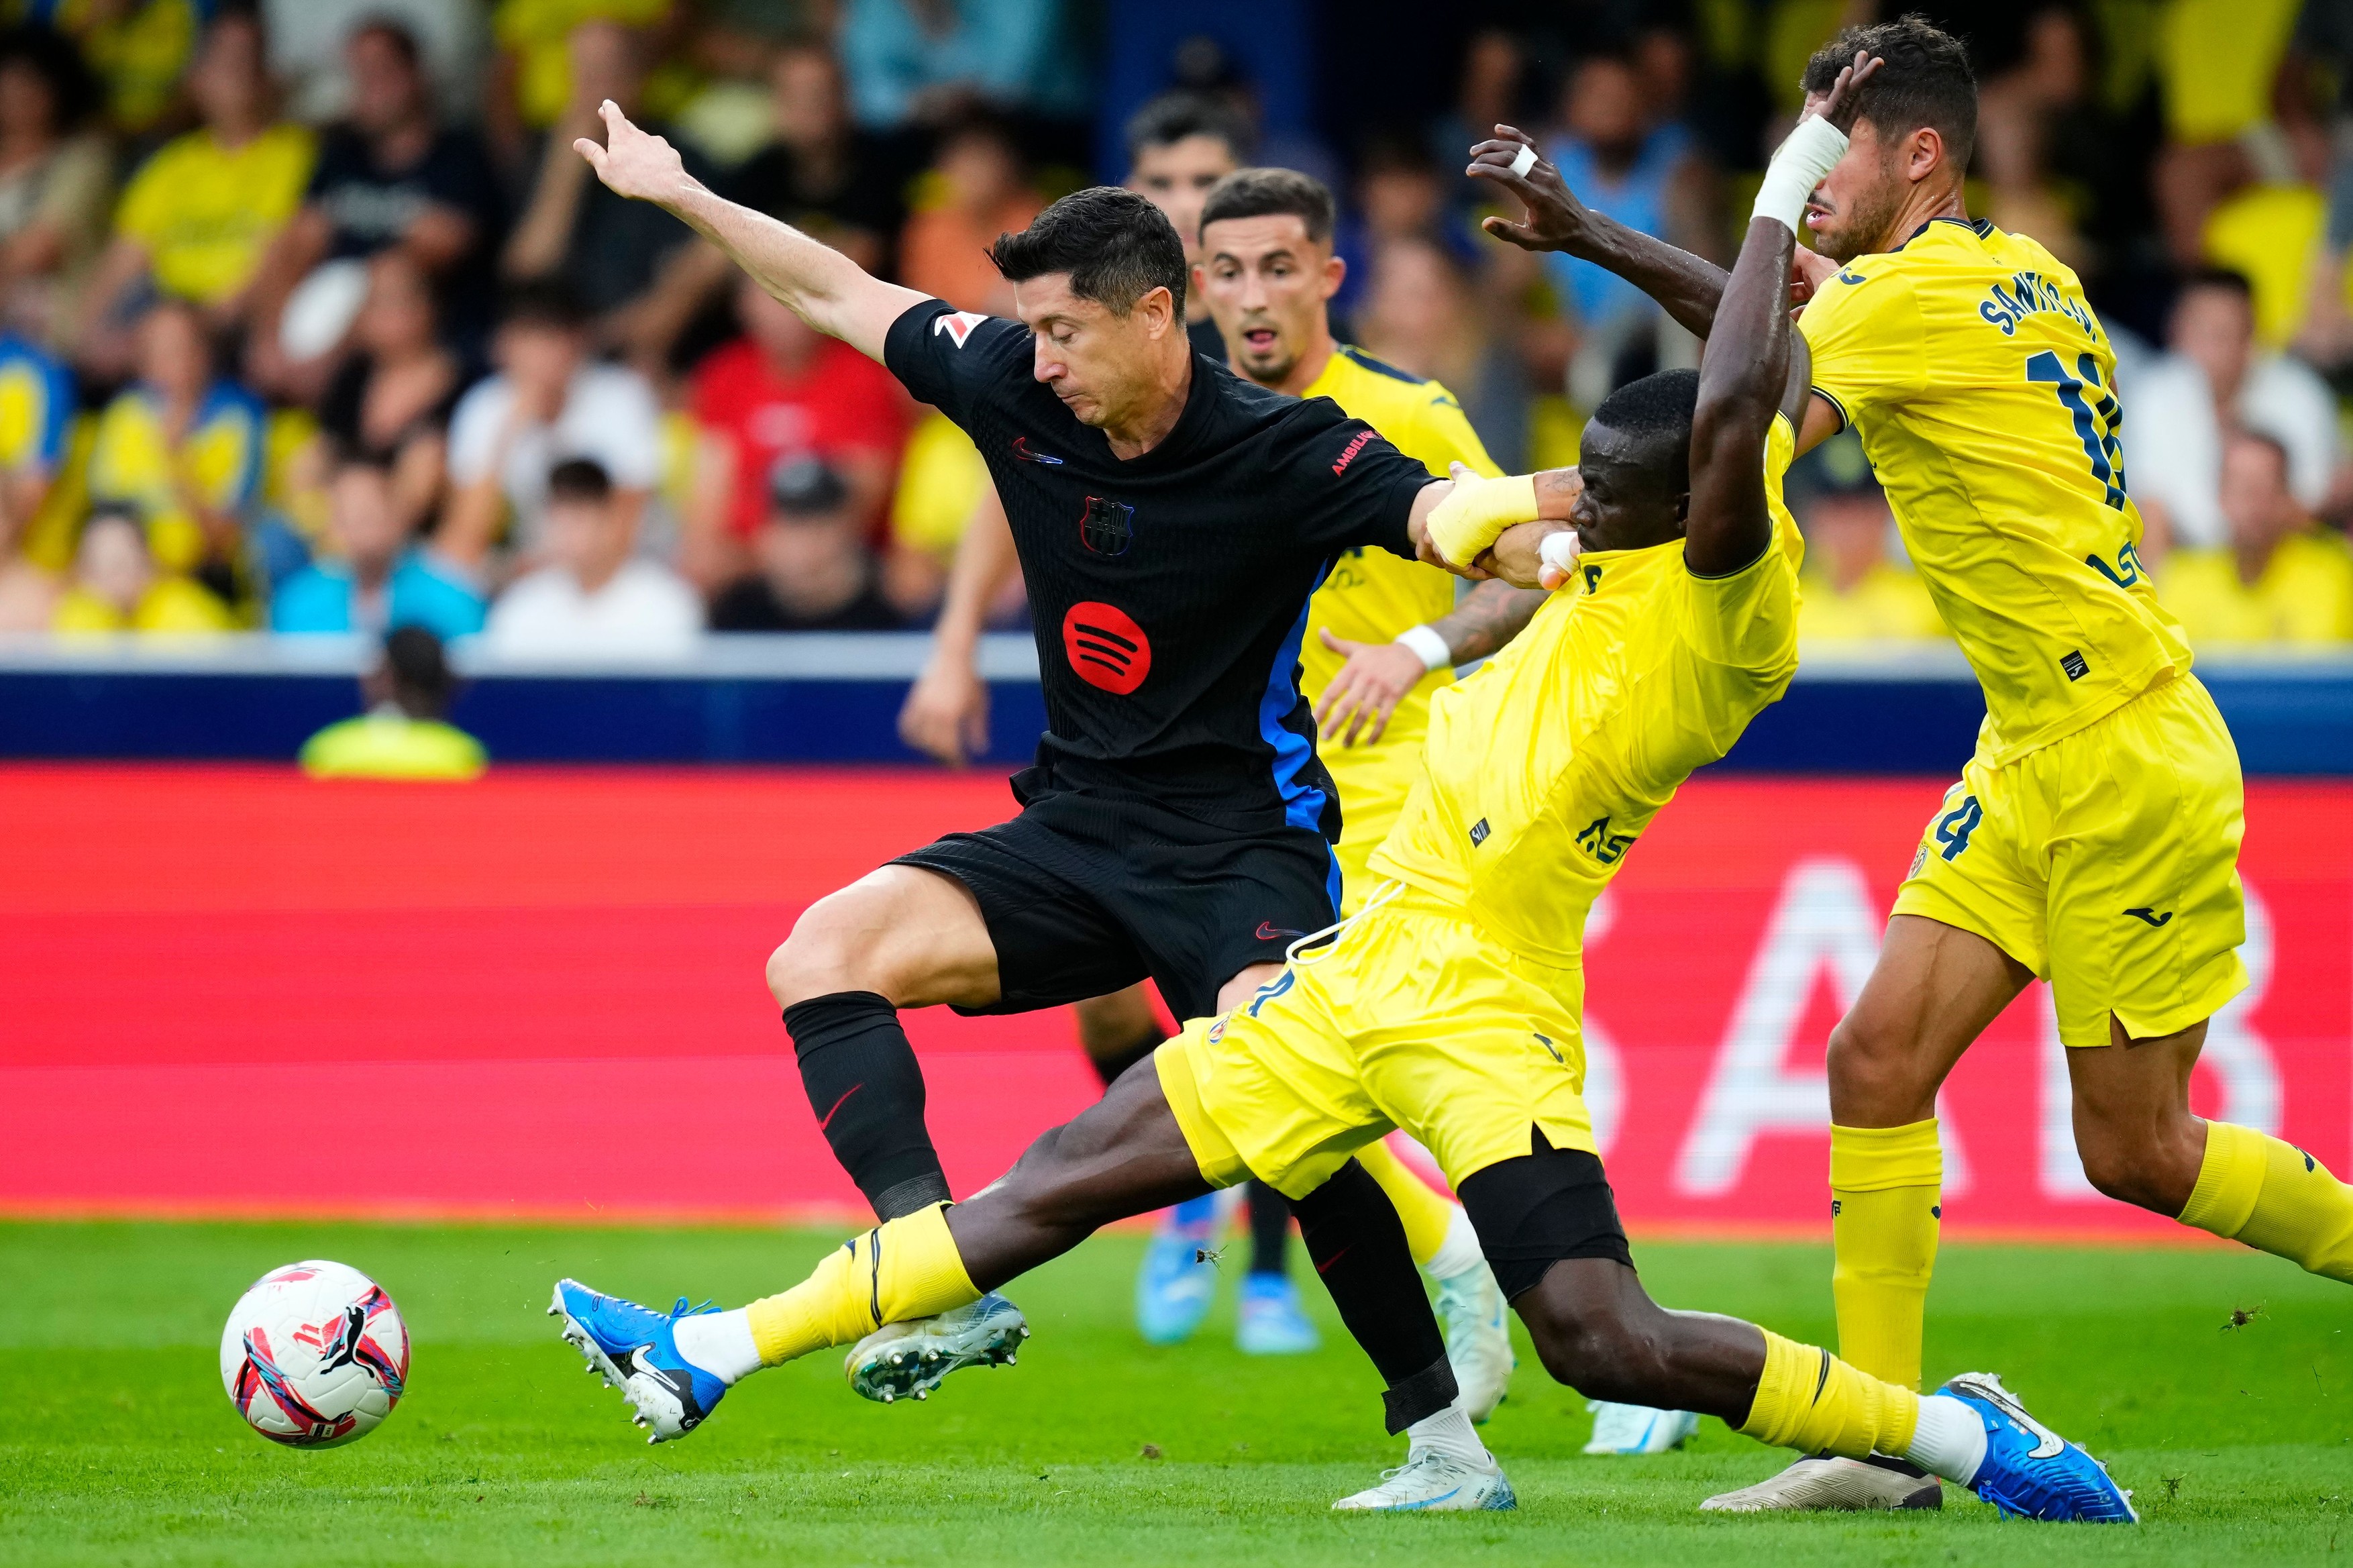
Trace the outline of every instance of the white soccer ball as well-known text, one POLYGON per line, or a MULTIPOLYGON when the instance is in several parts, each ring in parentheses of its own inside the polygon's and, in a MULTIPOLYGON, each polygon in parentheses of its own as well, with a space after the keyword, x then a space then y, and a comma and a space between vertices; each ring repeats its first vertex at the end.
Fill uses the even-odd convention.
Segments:
POLYGON ((221 1341, 220 1362, 224 1385, 237 1412, 260 1436, 292 1447, 321 1447, 353 1441, 377 1426, 403 1394, 409 1365, 409 1341, 404 1322, 391 1298, 367 1276, 342 1263, 312 1259, 272 1269, 246 1292, 230 1313, 221 1341))

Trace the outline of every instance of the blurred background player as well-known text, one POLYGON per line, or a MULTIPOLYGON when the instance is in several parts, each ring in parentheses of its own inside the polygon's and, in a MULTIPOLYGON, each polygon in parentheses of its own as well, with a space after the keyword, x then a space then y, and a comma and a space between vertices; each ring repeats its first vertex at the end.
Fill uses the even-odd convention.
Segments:
POLYGON ((378 661, 362 677, 361 689, 368 711, 323 728, 306 742, 299 758, 303 773, 314 778, 463 781, 479 777, 487 764, 483 749, 476 739, 445 721, 458 686, 438 637, 420 625, 397 626, 385 638, 378 661))
MULTIPOLYGON (((1341 794, 1345 834, 1337 848, 1345 912, 1369 884, 1364 863, 1403 806, 1426 729, 1429 695, 1451 679, 1453 665, 1486 658, 1524 626, 1544 596, 1498 583, 1479 585, 1457 606, 1453 577, 1377 552, 1352 551, 1338 559, 1310 602, 1301 654, 1302 689, 1314 700, 1324 760, 1341 794)), ((1346 268, 1333 251, 1334 199, 1318 181, 1290 170, 1245 169, 1219 181, 1199 206, 1194 294, 1205 301, 1230 363, 1253 383, 1295 395, 1330 398, 1439 476, 1457 463, 1478 474, 1497 472, 1448 390, 1335 342, 1328 311, 1346 268)), ((1360 1156, 1404 1217, 1416 1260, 1436 1278, 1455 1372, 1474 1418, 1483 1419, 1502 1395, 1512 1366, 1500 1300, 1462 1215, 1380 1144, 1360 1156)), ((1153 1342, 1177 1342, 1196 1331, 1211 1304, 1219 1271, 1203 1260, 1221 1241, 1221 1201, 1211 1194, 1172 1209, 1148 1252, 1137 1282, 1138 1326, 1153 1342)), ((1288 1203, 1260 1183, 1247 1188, 1253 1250, 1242 1285, 1239 1342, 1261 1354, 1312 1349, 1316 1341, 1287 1272, 1288 1203)), ((969 640, 943 638, 902 722, 910 738, 950 762, 983 694, 969 640)), ((1165 1037, 1149 995, 1137 988, 1081 1005, 1082 1037, 1107 1085, 1165 1037)), ((962 624, 973 626, 997 582, 961 563, 951 602, 962 624)))

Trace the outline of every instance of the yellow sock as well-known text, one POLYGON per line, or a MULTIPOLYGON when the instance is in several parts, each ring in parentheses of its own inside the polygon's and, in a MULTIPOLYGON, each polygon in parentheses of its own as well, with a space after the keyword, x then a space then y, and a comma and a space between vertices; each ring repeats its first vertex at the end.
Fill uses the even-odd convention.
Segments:
POLYGON ((2179 1218, 2186 1224, 2295 1261, 2307 1271, 2353 1283, 2353 1191, 2311 1156, 2286 1142, 2242 1126, 2210 1121, 2205 1152, 2196 1185, 2179 1218))
POLYGON ((747 1319, 763 1365, 773 1366, 829 1346, 853 1343, 886 1323, 929 1316, 972 1302, 982 1294, 970 1280, 945 1220, 946 1205, 942 1204, 887 1223, 856 1237, 827 1256, 802 1283, 781 1294, 753 1302, 746 1308, 747 1319))
POLYGON ((1921 1375, 1925 1303, 1939 1240, 1941 1152, 1936 1119, 1891 1129, 1831 1128, 1831 1173, 1835 1259, 1832 1285, 1841 1357, 1873 1377, 1916 1390, 1921 1375))
POLYGON ((1376 1141, 1358 1150, 1356 1157, 1388 1196, 1403 1225, 1415 1264, 1427 1267, 1445 1241, 1452 1220, 1453 1205, 1403 1163, 1383 1141, 1376 1141))
POLYGON ((1919 1415, 1919 1396, 1909 1388, 1874 1378, 1818 1347, 1799 1344, 1764 1330, 1766 1363, 1749 1415, 1738 1430, 1761 1441, 1810 1454, 1831 1453, 1859 1459, 1872 1453, 1903 1454, 1912 1441, 1919 1415))

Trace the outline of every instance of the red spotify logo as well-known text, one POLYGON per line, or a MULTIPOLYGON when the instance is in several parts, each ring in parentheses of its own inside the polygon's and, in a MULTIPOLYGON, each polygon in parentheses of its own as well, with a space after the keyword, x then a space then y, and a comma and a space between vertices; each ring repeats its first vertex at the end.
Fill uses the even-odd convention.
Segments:
POLYGON ((1145 680, 1151 665, 1151 648, 1144 630, 1124 611, 1101 602, 1082 602, 1071 605, 1062 620, 1062 639, 1069 663, 1080 678, 1094 687, 1120 695, 1132 694, 1145 680))

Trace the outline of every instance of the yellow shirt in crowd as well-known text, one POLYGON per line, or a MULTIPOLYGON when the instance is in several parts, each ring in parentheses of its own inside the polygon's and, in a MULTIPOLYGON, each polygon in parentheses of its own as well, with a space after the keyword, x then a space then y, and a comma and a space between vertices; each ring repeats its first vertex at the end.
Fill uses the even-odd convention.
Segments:
POLYGON ((2353 640, 2353 552, 2337 536, 2310 532, 2290 536, 2282 542, 2253 585, 2242 582, 2234 553, 2228 550, 2179 551, 2166 558, 2160 580, 2160 598, 2179 619, 2193 645, 2326 645, 2353 640))
POLYGON ((163 635, 202 635, 235 630, 235 619, 225 605, 200 585, 183 577, 165 576, 148 588, 130 615, 124 616, 115 605, 79 587, 69 587, 58 601, 51 621, 52 630, 65 635, 91 636, 130 632, 163 635))
POLYGON ((165 293, 210 305, 233 296, 249 281, 268 244, 298 211, 316 153, 313 132, 301 126, 279 123, 237 148, 224 147, 207 129, 190 132, 165 144, 133 175, 116 215, 117 231, 139 242, 149 253, 157 286, 165 293))
POLYGON ((1853 587, 1840 593, 1822 574, 1808 574, 1803 581, 1799 636, 1807 641, 1940 638, 1946 632, 1934 603, 1916 574, 1884 561, 1875 563, 1853 587))
POLYGON ((487 757, 480 742, 465 731, 440 721, 415 719, 390 706, 324 728, 306 741, 299 759, 303 772, 314 778, 467 781, 479 776, 486 768, 487 757))
POLYGON ((1584 918, 1640 835, 1694 768, 1723 756, 1755 715, 1783 693, 1798 665, 1798 572, 1804 544, 1780 495, 1795 437, 1787 419, 1775 418, 1765 458, 1775 538, 1757 562, 1725 577, 1700 577, 1687 568, 1681 541, 1635 550, 1585 552, 1575 582, 1555 594, 1519 637, 1470 678, 1434 697, 1420 779, 1395 830, 1372 856, 1371 868, 1462 908, 1504 946, 1555 969, 1579 966, 1584 918))
POLYGON ((204 556, 204 535, 188 502, 234 515, 248 510, 259 489, 265 447, 266 413, 258 400, 242 389, 222 382, 208 394, 176 447, 164 432, 160 400, 153 392, 136 385, 115 396, 99 417, 88 470, 90 500, 135 507, 146 521, 150 551, 160 568, 185 572, 204 556))
POLYGON ((1896 251, 1855 258, 1818 291, 1800 320, 1812 356, 1812 382, 1859 433, 1924 584, 1983 686, 1989 711, 1978 752, 1993 767, 2083 728, 2191 665, 2189 646, 2137 561, 2142 521, 2127 493, 2112 350, 2073 272, 2036 242, 1979 222, 1933 219, 1896 251))

